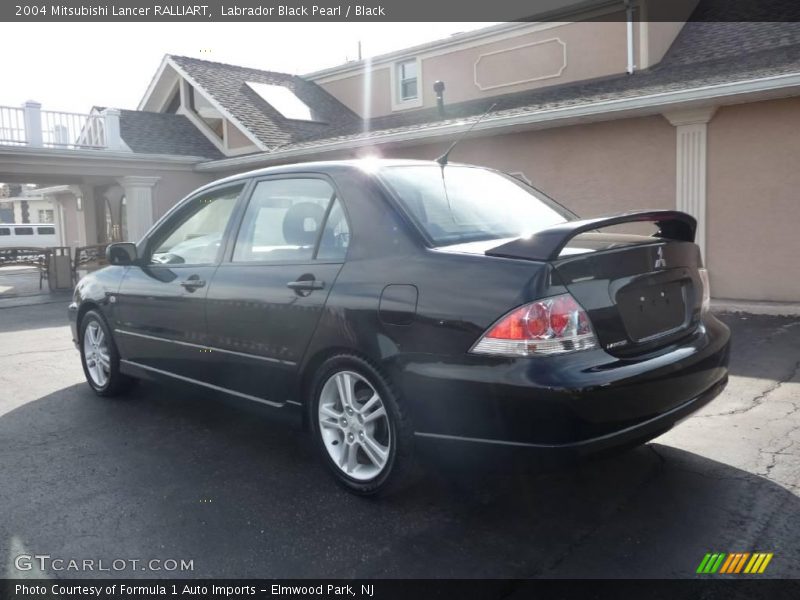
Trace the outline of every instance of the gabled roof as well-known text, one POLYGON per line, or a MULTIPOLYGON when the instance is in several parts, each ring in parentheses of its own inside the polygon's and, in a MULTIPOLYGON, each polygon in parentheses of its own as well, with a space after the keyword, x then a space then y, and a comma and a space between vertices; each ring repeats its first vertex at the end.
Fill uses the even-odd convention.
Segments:
POLYGON ((318 85, 294 75, 237 66, 186 57, 169 55, 168 59, 187 75, 231 116, 269 148, 327 135, 359 120, 353 112, 318 85), (286 87, 311 108, 319 121, 301 121, 286 118, 248 86, 247 82, 264 83, 286 87))

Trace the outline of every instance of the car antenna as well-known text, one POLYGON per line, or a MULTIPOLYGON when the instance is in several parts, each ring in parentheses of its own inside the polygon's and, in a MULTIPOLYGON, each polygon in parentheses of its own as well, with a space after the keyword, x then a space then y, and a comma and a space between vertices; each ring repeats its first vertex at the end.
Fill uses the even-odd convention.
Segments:
POLYGON ((435 160, 442 168, 448 164, 448 158, 450 153, 461 140, 474 129, 474 127, 488 115, 497 104, 495 101, 477 120, 475 120, 471 126, 456 139, 455 139, 446 152, 436 159, 435 160))

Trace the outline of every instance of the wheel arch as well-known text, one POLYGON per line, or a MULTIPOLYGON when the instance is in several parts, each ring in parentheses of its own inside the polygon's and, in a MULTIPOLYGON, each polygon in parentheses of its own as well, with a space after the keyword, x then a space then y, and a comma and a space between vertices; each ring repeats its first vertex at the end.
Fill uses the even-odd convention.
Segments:
POLYGON ((91 300, 87 300, 82 302, 78 310, 76 318, 76 323, 78 342, 82 342, 83 331, 81 325, 83 319, 87 312, 94 310, 105 318, 99 304, 91 300))
POLYGON ((305 360, 298 374, 294 396, 301 405, 303 430, 309 430, 309 399, 310 389, 317 369, 327 360, 335 356, 346 355, 358 358, 368 363, 382 375, 391 386, 395 387, 385 369, 373 358, 364 352, 352 347, 344 346, 329 346, 318 350, 305 360))

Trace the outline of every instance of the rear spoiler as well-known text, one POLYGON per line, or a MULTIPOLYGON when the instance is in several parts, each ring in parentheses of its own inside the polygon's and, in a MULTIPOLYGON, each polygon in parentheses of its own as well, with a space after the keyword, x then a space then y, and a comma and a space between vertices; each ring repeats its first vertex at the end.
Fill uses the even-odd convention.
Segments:
POLYGON ((490 249, 484 253, 488 256, 511 258, 522 258, 531 260, 548 261, 556 260, 567 243, 579 234, 598 229, 626 223, 643 222, 653 222, 660 228, 654 237, 679 241, 694 242, 697 223, 695 218, 684 212, 668 210, 651 210, 649 211, 633 211, 607 217, 569 221, 538 232, 527 238, 520 238, 490 249))

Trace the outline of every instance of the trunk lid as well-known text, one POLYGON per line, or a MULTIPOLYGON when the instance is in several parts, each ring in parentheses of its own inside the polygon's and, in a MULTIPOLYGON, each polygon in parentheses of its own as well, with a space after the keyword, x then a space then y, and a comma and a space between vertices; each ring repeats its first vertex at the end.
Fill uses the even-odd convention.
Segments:
POLYGON ((577 237, 566 246, 558 259, 552 262, 557 273, 568 290, 588 313, 600 345, 610 353, 621 356, 642 353, 672 342, 692 332, 699 325, 702 300, 702 283, 698 270, 701 266, 699 249, 693 242, 677 241, 657 241, 644 237, 637 243, 628 236, 616 242, 611 235, 586 233, 577 237), (595 236, 605 236, 603 240, 591 239, 595 236))
POLYGON ((699 249, 693 242, 696 222, 690 215, 676 211, 642 211, 588 220, 570 221, 539 232, 528 238, 520 238, 486 250, 485 255, 550 262, 563 284, 587 312, 600 344, 607 352, 620 356, 640 354, 673 342, 691 333, 700 322, 703 289, 698 269, 702 267, 699 249), (651 222, 659 227, 655 236, 603 233, 596 230, 621 224, 651 222))

